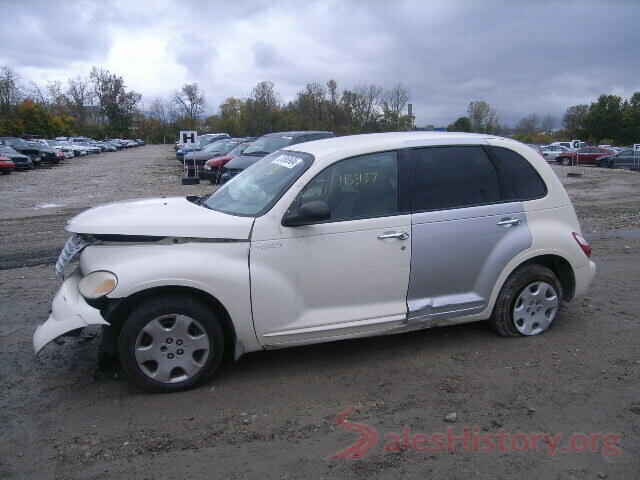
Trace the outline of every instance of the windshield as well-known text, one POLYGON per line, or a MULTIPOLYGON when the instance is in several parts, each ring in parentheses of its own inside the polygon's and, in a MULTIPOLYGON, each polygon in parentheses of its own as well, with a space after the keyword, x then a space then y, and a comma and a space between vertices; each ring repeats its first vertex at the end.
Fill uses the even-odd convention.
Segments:
POLYGON ((204 148, 204 151, 212 152, 210 151, 226 153, 232 149, 237 143, 236 141, 226 139, 224 140, 219 140, 211 143, 204 148))
POLYGON ((6 139, 5 142, 12 147, 20 149, 20 148, 24 149, 28 149, 29 145, 25 140, 17 138, 9 138, 11 139, 6 139))
POLYGON ((250 146, 252 142, 244 142, 239 144, 238 144, 230 151, 228 153, 229 156, 236 156, 240 155, 250 146))
POLYGON ((287 146, 291 144, 293 137, 291 136, 284 135, 282 136, 264 136, 258 139, 254 142, 244 151, 243 155, 249 155, 253 154, 258 155, 262 154, 263 155, 269 154, 287 146))
POLYGON ((268 210, 282 195, 291 185, 313 162, 313 156, 309 154, 289 151, 277 151, 261 159, 243 171, 211 195, 203 204, 207 207, 225 213, 240 216, 257 216, 268 210))
POLYGON ((0 152, 2 153, 6 153, 13 154, 17 153, 12 147, 5 145, 0 145, 0 152))

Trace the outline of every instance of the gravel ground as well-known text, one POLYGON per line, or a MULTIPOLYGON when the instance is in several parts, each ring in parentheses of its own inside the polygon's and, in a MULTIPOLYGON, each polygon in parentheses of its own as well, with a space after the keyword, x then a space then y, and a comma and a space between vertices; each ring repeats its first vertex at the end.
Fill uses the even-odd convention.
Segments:
POLYGON ((51 268, 68 234, 63 230, 66 220, 81 210, 107 201, 147 196, 200 194, 211 190, 211 185, 181 186, 180 169, 169 146, 146 146, 138 149, 71 160, 58 167, 0 177, 0 425, 0 478, 238 478, 470 478, 547 478, 552 479, 637 478, 640 467, 640 356, 637 341, 640 330, 640 218, 639 173, 574 167, 583 177, 566 178, 567 168, 556 168, 573 200, 598 264, 598 275, 587 297, 570 304, 552 330, 536 338, 504 339, 491 334, 483 323, 429 330, 416 333, 249 354, 236 363, 225 364, 210 383, 192 391, 168 395, 152 395, 140 392, 113 372, 99 372, 96 363, 98 340, 89 336, 45 349, 37 360, 32 354, 31 337, 35 326, 45 319, 58 284, 51 268), (403 438, 403 429, 411 435, 445 433, 450 426, 457 437, 467 428, 470 434, 561 433, 558 449, 551 455, 549 442, 541 441, 536 452, 514 450, 481 452, 456 440, 451 451, 386 450, 396 437, 403 438), (357 440, 359 436, 335 423, 337 414, 354 405, 348 420, 370 426, 380 434, 377 445, 361 460, 328 458, 357 440), (579 453, 583 437, 568 438, 575 433, 620 436, 598 437, 579 453))

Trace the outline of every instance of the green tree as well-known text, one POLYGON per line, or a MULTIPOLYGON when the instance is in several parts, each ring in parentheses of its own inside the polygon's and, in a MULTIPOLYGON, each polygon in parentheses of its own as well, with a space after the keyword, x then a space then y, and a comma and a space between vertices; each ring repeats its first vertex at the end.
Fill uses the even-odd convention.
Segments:
POLYGON ((273 82, 269 81, 261 81, 253 88, 251 96, 243 103, 241 110, 241 121, 243 128, 248 135, 262 135, 269 132, 277 131, 284 123, 278 97, 273 82))
POLYGON ((563 118, 563 124, 566 135, 571 139, 577 139, 586 138, 586 120, 589 109, 588 105, 581 104, 569 107, 566 111, 563 118))
POLYGON ((26 99, 17 108, 16 114, 17 118, 16 127, 23 131, 15 132, 18 134, 31 134, 40 135, 48 138, 54 135, 55 131, 55 127, 54 120, 51 114, 46 110, 44 106, 30 99, 26 99))
POLYGON ((476 100, 469 103, 467 110, 471 124, 471 128, 473 132, 484 133, 496 133, 499 129, 498 114, 496 110, 490 106, 490 104, 482 100, 476 100))
POLYGON ((597 101, 591 104, 585 119, 585 135, 598 144, 601 139, 606 138, 614 139, 618 141, 622 140, 623 110, 623 103, 621 97, 613 95, 600 95, 597 101))
POLYGON ((640 143, 640 92, 636 92, 624 103, 623 110, 623 125, 621 131, 621 144, 628 145, 636 143, 640 143))
POLYGON ((194 130, 197 129, 198 122, 204 110, 205 104, 205 99, 204 95, 200 89, 198 83, 184 84, 180 90, 175 92, 173 98, 174 103, 179 109, 187 123, 187 128, 194 130))
POLYGON ((127 89, 123 78, 106 70, 93 67, 90 76, 94 89, 101 115, 107 122, 107 132, 109 135, 128 136, 130 133, 133 115, 142 97, 135 91, 127 89))
POLYGON ((454 122, 447 127, 447 131, 458 132, 472 132, 472 126, 469 117, 463 116, 460 117, 454 122))

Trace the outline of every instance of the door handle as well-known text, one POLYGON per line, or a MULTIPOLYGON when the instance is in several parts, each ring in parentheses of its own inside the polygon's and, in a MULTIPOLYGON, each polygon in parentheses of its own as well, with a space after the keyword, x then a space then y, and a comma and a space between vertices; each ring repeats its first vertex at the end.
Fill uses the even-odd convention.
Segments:
POLYGON ((496 224, 499 226, 516 226, 520 224, 521 220, 517 218, 503 218, 496 224))
POLYGON ((409 236, 410 235, 406 232, 385 232, 385 233, 378 235, 377 238, 381 240, 388 239, 395 239, 406 240, 409 236))

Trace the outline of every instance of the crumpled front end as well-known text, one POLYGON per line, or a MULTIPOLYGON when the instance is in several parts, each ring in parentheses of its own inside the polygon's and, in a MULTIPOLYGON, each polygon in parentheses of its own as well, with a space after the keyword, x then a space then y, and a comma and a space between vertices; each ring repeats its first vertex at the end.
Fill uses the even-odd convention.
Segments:
POLYGON ((78 284, 82 278, 79 268, 68 278, 64 282, 54 298, 51 313, 47 321, 39 326, 36 330, 33 337, 33 344, 36 355, 49 343, 72 331, 92 325, 110 325, 103 318, 98 310, 90 306, 81 295, 78 289, 78 284))

